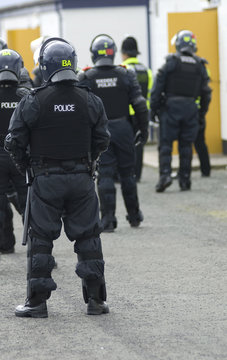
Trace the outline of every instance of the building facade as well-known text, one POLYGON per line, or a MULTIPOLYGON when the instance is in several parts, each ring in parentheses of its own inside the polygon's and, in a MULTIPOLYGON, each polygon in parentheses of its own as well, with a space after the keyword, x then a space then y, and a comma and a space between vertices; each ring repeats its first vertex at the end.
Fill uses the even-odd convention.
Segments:
POLYGON ((190 0, 190 2, 183 0, 32 0, 2 0, 0 6, 0 36, 8 41, 9 46, 21 53, 24 59, 26 67, 31 72, 34 65, 29 42, 40 36, 60 36, 71 42, 77 50, 78 56, 78 66, 82 68, 86 66, 92 65, 89 49, 91 42, 96 35, 106 33, 113 37, 117 45, 118 51, 116 56, 115 63, 121 63, 120 48, 123 38, 127 35, 132 35, 137 39, 140 53, 139 58, 145 65, 151 66, 154 75, 162 64, 167 53, 174 51, 170 44, 171 37, 180 29, 187 28, 196 33, 198 40, 198 54, 206 58, 209 63, 208 67, 211 74, 211 86, 213 90, 213 98, 207 118, 207 141, 211 153, 227 153, 227 69, 225 65, 225 60, 227 56, 227 45, 225 41, 227 34, 226 16, 227 12, 227 2, 222 0, 190 0))

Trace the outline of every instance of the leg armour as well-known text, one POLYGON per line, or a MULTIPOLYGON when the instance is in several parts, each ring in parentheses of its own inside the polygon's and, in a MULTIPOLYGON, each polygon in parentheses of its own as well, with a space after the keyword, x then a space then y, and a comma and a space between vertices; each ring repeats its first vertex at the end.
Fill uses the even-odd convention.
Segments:
POLYGON ((160 174, 163 175, 167 175, 171 174, 171 163, 172 157, 171 155, 172 151, 172 147, 169 145, 165 144, 161 146, 159 152, 159 162, 160 174))
POLYGON ((54 258, 51 254, 53 245, 51 241, 42 240, 34 237, 28 241, 32 243, 28 250, 28 298, 33 299, 36 303, 37 299, 44 301, 50 297, 51 291, 56 290, 57 286, 51 277, 51 273, 54 267, 55 263, 54 258))
POLYGON ((181 145, 179 151, 180 149, 180 160, 179 177, 181 178, 185 178, 189 179, 190 178, 191 170, 192 152, 192 148, 191 144, 183 145, 181 145))
POLYGON ((13 213, 11 208, 9 204, 7 204, 5 218, 5 220, 3 228, 3 234, 4 239, 2 244, 1 242, 1 248, 4 248, 2 249, 7 250, 13 248, 15 244, 15 237, 13 231, 14 231, 13 224, 13 213))
POLYGON ((74 246, 74 250, 78 256, 78 262, 76 268, 76 273, 82 280, 82 286, 84 299, 87 304, 88 298, 91 297, 91 292, 93 292, 97 299, 104 300, 103 297, 106 297, 105 293, 104 268, 104 262, 102 253, 101 242, 100 238, 85 239, 81 239, 76 241, 74 246), (100 298, 100 294, 103 296, 100 298))
POLYGON ((116 189, 114 183, 114 178, 106 176, 104 176, 98 178, 97 187, 98 185, 98 192, 100 204, 100 209, 102 216, 103 217, 108 214, 113 214, 113 217, 114 216, 116 208, 116 189))
POLYGON ((5 220, 6 216, 7 204, 7 199, 5 195, 0 195, 0 248, 3 248, 5 243, 4 230, 5 220))
POLYGON ((125 206, 129 215, 138 213, 139 208, 139 204, 138 200, 137 191, 136 179, 134 175, 131 175, 123 178, 121 174, 121 187, 122 193, 124 200, 125 206))
POLYGON ((202 130, 200 130, 196 139, 194 143, 194 145, 200 161, 200 165, 201 171, 203 175, 208 176, 210 175, 211 168, 209 155, 207 146, 205 142, 204 129, 202 130))

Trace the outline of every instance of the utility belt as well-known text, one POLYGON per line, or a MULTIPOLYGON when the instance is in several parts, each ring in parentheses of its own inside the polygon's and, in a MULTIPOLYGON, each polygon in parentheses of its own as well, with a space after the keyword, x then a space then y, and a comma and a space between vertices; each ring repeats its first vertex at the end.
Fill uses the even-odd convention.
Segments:
POLYGON ((87 158, 81 158, 66 160, 60 159, 56 159, 42 158, 41 160, 37 161, 32 160, 31 165, 35 176, 42 175, 56 174, 77 173, 90 172, 90 167, 89 162, 87 158))
POLYGON ((171 94, 166 94, 166 99, 170 98, 173 99, 175 98, 177 100, 185 99, 186 97, 186 99, 190 99, 195 101, 196 99, 197 98, 193 96, 179 95, 173 94, 169 93, 171 94))
POLYGON ((121 116, 123 117, 108 119, 108 120, 112 122, 113 121, 123 121, 128 120, 128 117, 126 116, 121 116))

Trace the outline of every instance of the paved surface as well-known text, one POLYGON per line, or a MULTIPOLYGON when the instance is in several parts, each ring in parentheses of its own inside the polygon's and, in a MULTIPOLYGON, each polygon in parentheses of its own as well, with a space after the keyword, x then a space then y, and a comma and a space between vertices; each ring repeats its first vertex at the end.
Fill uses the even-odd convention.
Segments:
MULTIPOLYGON (((159 165, 158 157, 157 144, 153 144, 155 145, 148 145, 145 147, 144 158, 144 163, 149 166, 151 166, 158 169, 159 165)), ((211 153, 210 158, 211 167, 215 169, 227 168, 227 155, 219 154, 212 154, 211 153)), ((200 166, 198 155, 194 152, 192 162, 192 167, 194 170, 198 170, 200 166)), ((179 156, 177 155, 173 155, 172 158, 172 169, 174 170, 178 169, 179 165, 179 156)))
POLYGON ((145 166, 142 181, 139 185, 140 200, 145 219, 141 227, 137 229, 131 229, 125 219, 125 212, 118 185, 118 195, 117 214, 119 225, 114 234, 103 234, 102 238, 106 267, 106 276, 110 314, 94 317, 86 315, 86 308, 82 298, 80 281, 74 272, 76 256, 73 252, 73 245, 66 238, 64 234, 55 243, 54 252, 59 268, 53 271, 53 276, 58 286, 48 303, 49 319, 21 319, 14 316, 14 307, 24 301, 26 285, 26 249, 21 246, 22 228, 20 218, 15 214, 15 230, 17 238, 16 253, 11 255, 0 255, 0 282, 1 286, 0 305, 0 359, 9 360, 57 360, 207 360, 227 360, 227 354, 227 224, 227 170, 213 170, 210 178, 201 178, 199 170, 192 173, 192 191, 180 193, 177 180, 162 194, 155 193, 154 186, 158 179, 158 169, 145 166))

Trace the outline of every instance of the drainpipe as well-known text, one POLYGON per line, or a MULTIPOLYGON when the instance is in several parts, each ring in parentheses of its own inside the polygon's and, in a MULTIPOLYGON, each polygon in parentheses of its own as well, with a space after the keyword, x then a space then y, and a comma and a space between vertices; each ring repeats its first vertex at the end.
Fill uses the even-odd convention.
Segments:
POLYGON ((63 26, 62 11, 61 13, 62 7, 62 1, 60 0, 56 0, 55 4, 57 13, 58 14, 59 22, 59 35, 62 39, 63 37, 63 26))
POLYGON ((149 68, 152 68, 152 64, 151 51, 151 39, 150 22, 150 17, 151 13, 150 8, 150 4, 152 0, 147 0, 146 8, 147 16, 147 30, 148 46, 148 64, 149 68))

